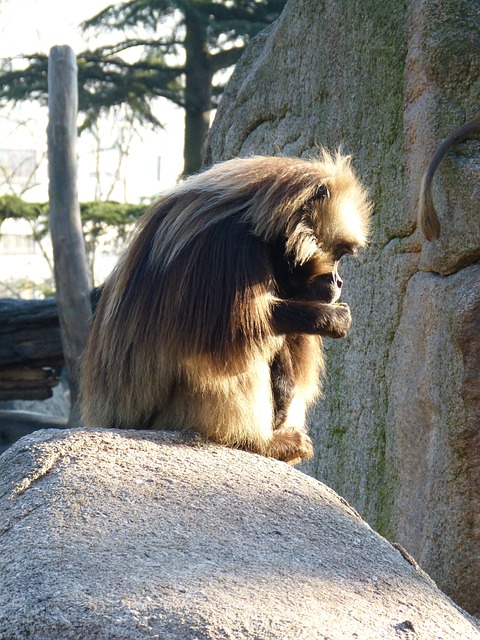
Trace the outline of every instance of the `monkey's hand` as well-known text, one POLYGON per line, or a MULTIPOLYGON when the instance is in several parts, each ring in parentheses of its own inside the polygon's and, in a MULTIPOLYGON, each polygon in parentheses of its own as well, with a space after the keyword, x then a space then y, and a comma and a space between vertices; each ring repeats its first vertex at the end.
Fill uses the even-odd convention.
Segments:
POLYGON ((342 302, 343 303, 335 303, 331 305, 332 309, 331 323, 331 327, 325 327, 325 333, 320 334, 333 338, 345 338, 351 326, 352 320, 350 309, 348 305, 342 302))
POLYGON ((329 304, 317 301, 295 300, 290 299, 286 300, 277 299, 272 310, 272 327, 277 334, 292 334, 299 333, 319 335, 334 338, 343 338, 347 335, 352 321, 350 309, 346 303, 329 304))
POLYGON ((284 427, 273 432, 272 439, 267 443, 264 455, 284 461, 292 465, 297 464, 303 459, 307 460, 312 458, 314 451, 311 439, 305 432, 293 427, 284 427))

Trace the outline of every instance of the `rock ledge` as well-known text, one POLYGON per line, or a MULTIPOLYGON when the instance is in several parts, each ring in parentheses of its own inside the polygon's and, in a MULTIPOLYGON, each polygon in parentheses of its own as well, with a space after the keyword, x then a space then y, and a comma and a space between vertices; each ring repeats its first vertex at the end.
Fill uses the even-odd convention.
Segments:
POLYGON ((308 640, 383 639, 480 640, 479 628, 392 546, 372 530, 342 499, 321 483, 280 462, 210 444, 186 442, 179 433, 73 429, 68 431, 44 430, 25 437, 0 457, 1 543, 0 640, 128 639, 197 640, 209 639, 308 640))

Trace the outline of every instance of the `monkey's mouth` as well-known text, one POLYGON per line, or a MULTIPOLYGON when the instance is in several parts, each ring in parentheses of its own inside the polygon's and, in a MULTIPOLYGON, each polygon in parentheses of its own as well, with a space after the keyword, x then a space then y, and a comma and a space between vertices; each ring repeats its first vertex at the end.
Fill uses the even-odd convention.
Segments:
POLYGON ((331 302, 331 304, 336 304, 343 305, 347 303, 339 302, 341 295, 341 290, 340 288, 336 288, 336 292, 331 302))

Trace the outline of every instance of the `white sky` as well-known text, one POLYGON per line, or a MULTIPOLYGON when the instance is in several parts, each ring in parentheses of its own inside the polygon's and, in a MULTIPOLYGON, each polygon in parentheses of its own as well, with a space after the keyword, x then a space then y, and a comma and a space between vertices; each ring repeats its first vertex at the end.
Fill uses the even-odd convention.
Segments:
POLYGON ((68 44, 77 52, 84 49, 87 41, 78 26, 81 22, 93 16, 111 3, 105 0, 2 0, 0 7, 0 57, 8 57, 26 53, 42 52, 47 53, 52 46, 68 44))
MULTIPOLYGON (((119 33, 102 35, 101 41, 93 39, 92 33, 83 34, 79 26, 81 22, 90 18, 114 1, 110 0, 0 0, 0 59, 34 53, 48 53, 53 45, 68 45, 77 53, 102 43, 119 41, 119 33)), ((139 202, 169 188, 175 184, 183 166, 183 111, 166 100, 158 100, 155 105, 155 113, 166 129, 145 129, 133 140, 126 165, 128 187, 124 193, 121 181, 111 198, 121 200, 125 197, 128 202, 139 202)), ((47 109, 33 101, 0 109, 0 147, 7 149, 35 149, 41 154, 46 148, 47 109), (14 122, 27 121, 27 126, 16 127, 14 122)), ((2 278, 32 278, 39 281, 51 275, 41 255, 5 255, 0 251, 0 274, 2 278)), ((77 140, 79 197, 81 202, 95 199, 91 169, 95 165, 89 134, 84 134, 77 140)), ((48 181, 45 159, 36 175, 38 184, 23 195, 26 200, 45 202, 48 198, 48 181)), ((96 282, 104 280, 116 258, 100 252, 96 261, 96 282)), ((28 234, 30 229, 20 229, 22 221, 6 220, 1 229, 4 234, 28 234)), ((102 144, 108 148, 110 138, 116 136, 115 129, 118 122, 102 124, 102 144)), ((108 152, 102 174, 102 183, 107 189, 114 179, 110 167, 108 152)))
MULTIPOLYGON (((93 32, 84 34, 78 26, 81 22, 90 18, 106 7, 112 4, 113 0, 0 0, 0 58, 13 57, 31 53, 48 53, 51 47, 57 45, 68 45, 77 53, 99 44, 99 39, 93 40, 93 32)), ((166 100, 160 100, 155 108, 156 115, 165 126, 165 130, 159 129, 145 131, 132 147, 130 167, 131 177, 130 183, 138 187, 131 192, 131 201, 137 201, 137 195, 151 196, 155 194, 145 192, 154 189, 164 190, 174 184, 183 166, 183 111, 166 100), (145 186, 145 169, 143 161, 145 155, 150 157, 149 166, 151 174, 157 157, 161 157, 162 174, 161 181, 152 187, 145 186)), ((119 33, 102 34, 102 43, 118 41, 119 33)), ((32 104, 15 107, 23 113, 26 108, 30 114, 40 108, 32 104)), ((44 112, 39 118, 39 124, 45 116, 44 112)), ((83 199, 92 199, 91 194, 83 199)))

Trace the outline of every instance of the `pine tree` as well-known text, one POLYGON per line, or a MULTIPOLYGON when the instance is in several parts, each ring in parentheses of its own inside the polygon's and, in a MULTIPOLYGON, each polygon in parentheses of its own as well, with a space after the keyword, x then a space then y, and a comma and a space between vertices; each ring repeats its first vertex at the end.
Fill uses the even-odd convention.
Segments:
MULTIPOLYGON (((129 0, 112 4, 83 24, 83 29, 90 32, 117 31, 124 36, 117 44, 99 47, 79 54, 77 58, 79 81, 79 109, 85 116, 84 126, 88 127, 99 115, 117 105, 126 103, 140 122, 160 125, 152 110, 152 100, 157 97, 166 98, 185 109, 184 173, 189 174, 201 168, 204 146, 209 127, 211 110, 216 104, 223 88, 222 84, 213 85, 215 74, 234 65, 242 53, 249 39, 278 17, 287 0, 129 0), (126 51, 138 53, 134 61, 124 55, 126 51), (136 37, 135 30, 145 34, 152 37, 136 37)), ((0 102, 34 99, 45 103, 47 99, 47 55, 37 54, 25 58, 27 65, 24 69, 15 68, 12 60, 4 61, 0 75, 0 102)))

